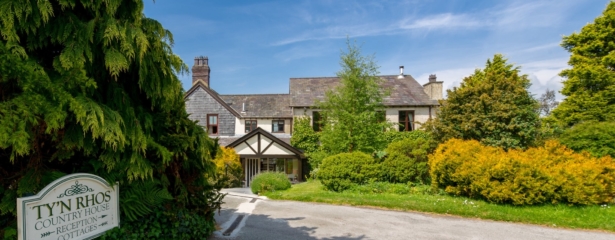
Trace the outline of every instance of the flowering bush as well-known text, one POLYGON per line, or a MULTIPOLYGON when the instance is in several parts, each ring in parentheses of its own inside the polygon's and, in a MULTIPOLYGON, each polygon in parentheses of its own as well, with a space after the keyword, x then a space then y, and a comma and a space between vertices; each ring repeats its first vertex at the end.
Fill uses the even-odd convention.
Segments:
POLYGON ((243 176, 243 172, 239 156, 233 148, 221 147, 218 152, 214 161, 216 165, 216 175, 219 181, 222 182, 222 186, 227 188, 232 187, 240 187, 242 184, 243 176))
POLYGON ((551 202, 556 203, 560 202, 585 205, 607 203, 612 202, 615 196, 615 161, 610 157, 595 158, 586 153, 581 154, 576 153, 555 141, 547 141, 543 147, 533 148, 524 151, 512 149, 507 151, 494 147, 484 146, 475 140, 468 141, 453 139, 440 145, 429 158, 430 171, 433 189, 444 188, 446 192, 453 194, 481 198, 498 203, 511 203, 517 205, 527 205, 551 202))

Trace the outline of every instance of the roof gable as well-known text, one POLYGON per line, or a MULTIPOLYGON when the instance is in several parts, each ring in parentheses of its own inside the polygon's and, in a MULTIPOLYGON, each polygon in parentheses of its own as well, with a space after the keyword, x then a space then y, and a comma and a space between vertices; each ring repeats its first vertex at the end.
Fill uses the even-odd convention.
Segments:
POLYGON ((282 152, 295 155, 301 158, 305 158, 304 157, 303 153, 289 144, 279 139, 270 133, 259 127, 226 146, 234 148, 239 146, 244 147, 246 144, 246 148, 241 148, 247 152, 242 154, 268 155, 268 150, 274 154, 282 152), (254 140, 254 136, 258 136, 258 140, 254 140))
POLYGON ((199 89, 204 91, 208 94, 219 103, 232 114, 236 117, 241 118, 241 115, 231 107, 222 99, 220 97, 218 93, 204 85, 201 81, 198 81, 188 90, 184 96, 184 100, 187 100, 189 96, 190 96, 195 92, 199 90, 199 89))

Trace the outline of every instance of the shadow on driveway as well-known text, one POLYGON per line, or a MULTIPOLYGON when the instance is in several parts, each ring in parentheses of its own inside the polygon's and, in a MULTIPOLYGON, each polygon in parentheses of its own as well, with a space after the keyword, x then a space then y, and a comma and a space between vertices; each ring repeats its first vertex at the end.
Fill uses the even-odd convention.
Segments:
MULTIPOLYGON (((293 227, 289 224, 293 221, 306 219, 304 217, 286 218, 272 218, 268 215, 256 214, 249 215, 244 226, 239 231, 236 237, 226 237, 212 236, 208 239, 212 240, 217 239, 252 239, 256 240, 289 239, 305 239, 314 240, 318 239, 327 240, 361 240, 366 239, 365 235, 355 236, 342 236, 324 237, 311 236, 316 233, 317 227, 311 227, 301 226, 293 227)), ((236 211, 233 209, 226 209, 221 211, 221 215, 231 215, 236 211)), ((218 224, 223 224, 223 222, 218 222, 218 224)), ((224 232, 224 229, 219 230, 224 232)))

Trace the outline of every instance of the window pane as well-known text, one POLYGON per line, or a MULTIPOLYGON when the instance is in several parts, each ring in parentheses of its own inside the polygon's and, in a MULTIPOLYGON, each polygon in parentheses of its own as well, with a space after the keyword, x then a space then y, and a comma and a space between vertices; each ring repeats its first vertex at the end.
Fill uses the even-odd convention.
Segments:
POLYGON ((256 127, 256 120, 246 120, 245 123, 245 132, 247 133, 255 129, 256 127))
POLYGON ((285 163, 284 165, 285 159, 276 159, 276 165, 277 167, 276 172, 285 172, 285 163))
POLYGON ((399 122, 401 123, 406 121, 406 112, 404 111, 400 111, 399 114, 399 122))
POLYGON ((267 172, 268 171, 275 172, 276 168, 276 159, 274 158, 269 158, 268 160, 267 158, 268 164, 267 172))
POLYGON ((272 132, 284 132, 284 120, 273 120, 272 123, 272 132))
POLYGON ((286 174, 292 174, 293 172, 293 164, 294 160, 290 159, 289 158, 286 162, 286 174))
POLYGON ((313 129, 314 131, 318 132, 322 129, 320 129, 320 124, 321 120, 320 113, 318 112, 313 112, 313 129))

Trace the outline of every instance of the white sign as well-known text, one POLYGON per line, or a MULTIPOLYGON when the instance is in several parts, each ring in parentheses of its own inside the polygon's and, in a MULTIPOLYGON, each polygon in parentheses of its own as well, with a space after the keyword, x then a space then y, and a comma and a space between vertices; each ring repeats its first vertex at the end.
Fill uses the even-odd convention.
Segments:
POLYGON ((48 185, 36 195, 17 199, 18 240, 41 239, 57 240, 82 239, 89 239, 94 238, 115 227, 119 226, 119 187, 111 185, 102 178, 92 174, 79 173, 68 175, 56 180, 48 185))

